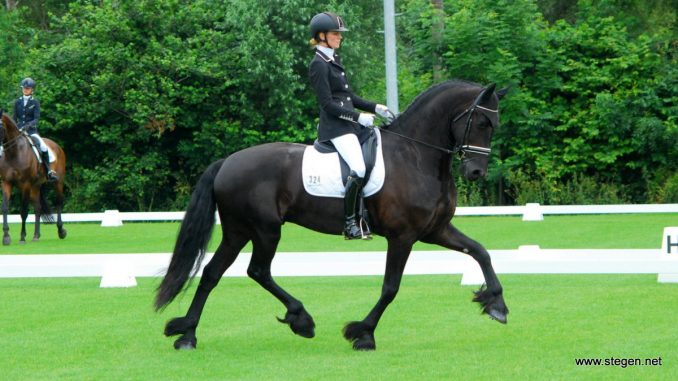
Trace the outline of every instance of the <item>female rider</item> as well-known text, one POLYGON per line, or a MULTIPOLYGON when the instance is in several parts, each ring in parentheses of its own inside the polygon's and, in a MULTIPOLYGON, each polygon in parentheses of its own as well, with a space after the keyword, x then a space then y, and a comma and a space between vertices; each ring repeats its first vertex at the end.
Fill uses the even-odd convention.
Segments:
POLYGON ((20 85, 22 89, 23 96, 16 100, 14 107, 14 118, 19 129, 26 132, 40 148, 42 161, 45 168, 46 177, 49 182, 53 182, 57 180, 56 173, 50 167, 48 148, 44 141, 40 136, 38 132, 38 124, 40 116, 40 102, 32 96, 36 83, 32 78, 26 78, 21 81, 20 85))
POLYGON ((353 93, 347 81, 345 69, 335 51, 340 48, 343 32, 348 31, 342 18, 333 13, 325 12, 314 16, 310 23, 311 45, 317 48, 309 67, 310 81, 320 107, 320 117, 318 127, 318 140, 322 142, 331 141, 338 152, 348 165, 351 172, 347 180, 344 201, 344 212, 345 218, 344 235, 345 239, 370 239, 369 235, 363 235, 356 221, 356 202, 362 187, 366 169, 360 143, 362 134, 370 132, 366 128, 373 126, 375 112, 381 116, 388 117, 389 111, 387 107, 361 98, 353 93), (359 109, 370 113, 360 113, 355 110, 359 109))

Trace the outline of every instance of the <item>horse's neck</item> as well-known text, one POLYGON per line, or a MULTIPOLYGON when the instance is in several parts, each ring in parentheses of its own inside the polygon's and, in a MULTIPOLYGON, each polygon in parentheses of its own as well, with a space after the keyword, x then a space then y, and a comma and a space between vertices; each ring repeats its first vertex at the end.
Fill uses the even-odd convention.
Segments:
POLYGON ((382 134, 382 139, 384 139, 384 148, 385 160, 389 163, 389 167, 396 168, 395 170, 400 173, 412 173, 425 174, 428 179, 436 184, 430 184, 428 186, 437 187, 440 182, 448 182, 451 178, 451 166, 452 158, 450 154, 438 150, 403 138, 392 134, 382 134))
POLYGON ((5 137, 3 142, 4 150, 4 154, 7 158, 7 161, 11 161, 16 159, 21 156, 24 151, 30 148, 27 137, 22 136, 22 133, 17 130, 9 130, 5 129, 5 137))

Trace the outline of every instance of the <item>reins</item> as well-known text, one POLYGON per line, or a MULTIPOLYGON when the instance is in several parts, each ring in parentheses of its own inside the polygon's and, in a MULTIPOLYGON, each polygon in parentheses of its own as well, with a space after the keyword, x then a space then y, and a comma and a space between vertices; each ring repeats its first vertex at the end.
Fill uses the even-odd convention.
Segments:
MULTIPOLYGON (((463 158, 466 153, 471 153, 489 156, 491 152, 490 148, 481 147, 467 144, 463 144, 468 140, 472 122, 472 115, 475 110, 480 109, 488 112, 497 113, 498 111, 478 105, 478 99, 476 99, 472 105, 454 118, 450 124, 453 124, 460 120, 464 115, 468 114, 464 135, 463 143, 455 146, 452 150, 416 139, 387 129, 385 125, 375 127, 381 131, 386 132, 427 147, 449 154, 459 154, 463 158)), ((395 115, 389 110, 390 116, 395 120, 395 115)))
POLYGON ((455 150, 450 150, 443 147, 438 146, 416 139, 396 132, 386 129, 384 124, 384 126, 378 126, 374 127, 381 131, 398 136, 407 140, 438 150, 443 152, 447 154, 454 154, 459 152, 460 150, 455 147, 455 150))
MULTIPOLYGON (((19 142, 17 141, 23 134, 21 130, 18 132, 21 132, 17 136, 11 139, 6 142, 1 142, 2 147, 5 149, 9 149, 16 145, 19 142)), ((0 118, 0 128, 5 128, 4 124, 0 118)), ((7 130, 5 130, 5 134, 3 134, 3 139, 4 141, 4 136, 7 132, 7 130)), ((2 115, 2 111, 0 109, 0 115, 2 115)))
POLYGON ((18 139, 22 137, 24 135, 19 135, 6 142, 5 144, 3 141, 2 145, 6 150, 11 148, 17 144, 18 144, 18 139))
MULTIPOLYGON (((7 150, 13 147, 18 144, 18 139, 25 135, 21 132, 20 133, 20 134, 15 137, 11 139, 6 142, 2 142, 2 145, 5 150, 7 150)), ((0 127, 2 124, 3 123, 0 123, 0 127)))

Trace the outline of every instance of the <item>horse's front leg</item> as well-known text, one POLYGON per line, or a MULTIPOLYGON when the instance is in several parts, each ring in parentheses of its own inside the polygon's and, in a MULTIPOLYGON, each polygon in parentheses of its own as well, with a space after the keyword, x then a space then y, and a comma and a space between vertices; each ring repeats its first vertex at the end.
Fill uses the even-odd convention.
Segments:
POLYGON ((11 194, 11 184, 3 182, 2 185, 3 200, 2 201, 3 223, 3 245, 8 245, 11 243, 11 239, 9 233, 8 217, 9 207, 9 201, 11 194))
POLYGON ((421 240, 424 242, 437 244, 450 249, 468 254, 480 265, 486 283, 476 292, 473 301, 480 303, 483 308, 483 312, 487 314, 492 318, 504 324, 507 322, 508 309, 503 298, 503 290, 501 285, 492 265, 490 256, 486 249, 479 243, 468 237, 450 224, 448 224, 436 233, 421 240))
POLYGON ((399 289, 402 277, 413 243, 409 242, 406 243, 396 239, 389 239, 387 253, 386 268, 381 295, 376 304, 367 316, 361 321, 355 321, 348 324, 344 327, 343 332, 344 337, 352 343, 354 349, 359 350, 376 350, 376 342, 374 336, 374 332, 382 315, 390 303, 394 300, 399 289))

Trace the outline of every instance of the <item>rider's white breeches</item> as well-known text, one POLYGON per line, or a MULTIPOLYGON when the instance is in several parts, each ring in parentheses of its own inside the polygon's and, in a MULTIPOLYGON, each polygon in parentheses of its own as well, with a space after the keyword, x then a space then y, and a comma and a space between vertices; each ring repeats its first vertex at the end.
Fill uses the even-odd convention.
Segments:
POLYGON ((44 152, 46 152, 48 148, 43 139, 37 134, 32 134, 31 136, 39 141, 40 145, 40 150, 44 152))
POLYGON ((56 158, 54 156, 50 149, 48 151, 48 147, 42 138, 37 134, 32 134, 31 136, 35 138, 39 141, 40 145, 39 149, 43 152, 48 152, 49 154, 49 160, 50 162, 54 162, 56 158))
POLYGON ((358 139, 355 134, 350 133, 331 139, 331 141, 341 156, 347 163, 350 169, 355 172, 361 178, 365 176, 366 169, 361 147, 358 139))

